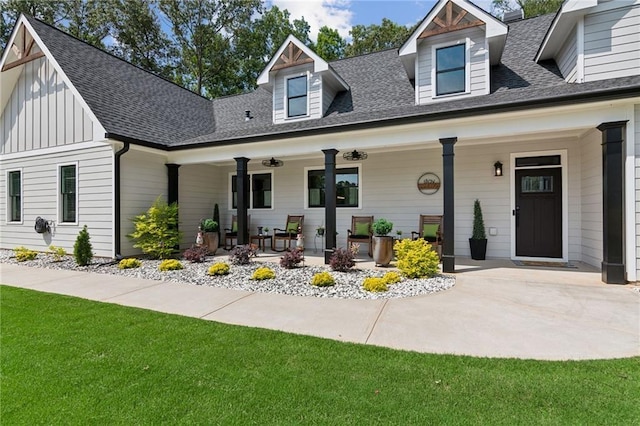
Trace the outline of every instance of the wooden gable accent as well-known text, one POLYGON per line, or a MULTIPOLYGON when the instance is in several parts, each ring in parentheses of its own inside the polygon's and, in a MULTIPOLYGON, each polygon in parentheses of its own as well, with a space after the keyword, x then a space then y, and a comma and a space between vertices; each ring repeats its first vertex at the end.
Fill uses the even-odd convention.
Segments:
POLYGON ((435 17, 431 22, 436 25, 428 27, 419 35, 418 39, 421 39, 436 35, 474 27, 478 26, 485 25, 484 21, 477 19, 465 20, 467 16, 468 12, 461 8, 454 13, 454 5, 452 1, 448 1, 440 15, 435 17))
POLYGON ((43 57, 44 53, 38 48, 37 51, 33 51, 37 45, 33 37, 26 29, 23 24, 20 29, 17 37, 15 37, 13 44, 9 47, 10 51, 10 55, 7 59, 7 61, 2 68, 1 73, 34 60, 43 57))
POLYGON ((290 67, 314 62, 313 59, 305 55, 303 56, 304 51, 292 42, 290 42, 287 47, 280 56, 278 60, 271 69, 271 71, 275 71, 281 69, 290 67))

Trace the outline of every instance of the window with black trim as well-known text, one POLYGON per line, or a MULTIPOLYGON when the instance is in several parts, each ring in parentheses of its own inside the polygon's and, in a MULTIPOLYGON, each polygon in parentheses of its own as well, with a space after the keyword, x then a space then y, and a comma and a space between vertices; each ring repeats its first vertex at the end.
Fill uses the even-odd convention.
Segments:
MULTIPOLYGON (((272 173, 250 173, 248 184, 250 184, 250 198, 251 204, 248 208, 255 209, 268 209, 272 208, 272 196, 273 192, 272 187, 272 173)), ((233 209, 237 209, 237 176, 233 175, 231 178, 231 204, 233 209)))
POLYGON ((465 73, 466 61, 466 44, 457 44, 459 45, 450 46, 436 49, 436 68, 435 73, 436 83, 436 96, 466 92, 466 77, 465 73))
POLYGON ((21 171, 10 171, 8 174, 8 185, 9 207, 9 222, 21 222, 22 218, 21 212, 22 208, 22 196, 21 171))
POLYGON ((61 221, 64 223, 75 223, 77 220, 77 207, 76 203, 77 187, 76 165, 60 166, 60 187, 61 209, 61 221))
MULTIPOLYGON (((352 167, 350 168, 340 168, 336 170, 336 207, 359 207, 359 167, 352 167)), ((325 207, 325 170, 308 170, 307 175, 308 207, 325 207)))
POLYGON ((307 116, 307 75, 296 77, 287 79, 287 116, 292 117, 307 116))

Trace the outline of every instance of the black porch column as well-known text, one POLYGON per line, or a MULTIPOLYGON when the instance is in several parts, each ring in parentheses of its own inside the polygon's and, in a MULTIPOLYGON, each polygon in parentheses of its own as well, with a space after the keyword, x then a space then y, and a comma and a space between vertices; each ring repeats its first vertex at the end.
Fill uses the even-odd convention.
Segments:
POLYGON ((443 189, 444 213, 443 222, 444 230, 442 254, 442 271, 448 273, 455 272, 455 266, 454 243, 455 234, 454 230, 455 226, 454 213, 454 144, 458 141, 456 136, 451 138, 444 138, 440 139, 443 149, 443 189))
POLYGON ((336 155, 339 151, 335 149, 322 150, 325 155, 325 236, 325 264, 329 264, 329 260, 333 251, 336 247, 336 155))
POLYGON ((238 225, 237 236, 237 245, 245 245, 249 243, 248 215, 249 187, 249 182, 247 170, 247 166, 250 159, 243 157, 234 158, 237 164, 236 184, 237 192, 237 221, 238 225))
MULTIPOLYGON (((178 170, 180 166, 179 164, 166 164, 168 175, 167 204, 178 203, 179 201, 179 172, 178 170)), ((175 250, 179 250, 179 244, 174 247, 175 250)), ((179 229, 179 224, 175 227, 179 229)))
POLYGON ((609 284, 625 284, 625 265, 624 194, 624 181, 625 171, 624 164, 625 152, 624 139, 626 128, 626 121, 603 123, 596 128, 602 132, 603 190, 603 246, 602 281, 609 284))

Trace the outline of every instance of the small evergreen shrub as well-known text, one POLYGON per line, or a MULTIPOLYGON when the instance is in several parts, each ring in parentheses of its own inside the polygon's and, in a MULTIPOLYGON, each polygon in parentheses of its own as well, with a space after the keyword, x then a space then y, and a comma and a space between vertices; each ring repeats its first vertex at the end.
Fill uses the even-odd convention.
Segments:
POLYGON ((250 245, 244 245, 240 246, 237 246, 233 248, 229 256, 229 260, 234 264, 239 265, 245 265, 251 263, 251 258, 256 256, 257 252, 257 248, 250 245))
POLYGON ((21 262, 33 260, 37 257, 37 252, 26 248, 26 247, 21 246, 14 249, 15 256, 18 262, 21 262))
POLYGON ((212 219, 208 218, 206 219, 202 219, 200 223, 200 229, 204 232, 217 232, 219 228, 218 222, 212 219))
POLYGON ((334 252, 330 258, 330 267, 335 271, 345 272, 354 267, 355 265, 354 255, 352 251, 339 248, 334 251, 334 252))
POLYGON ((363 284, 364 289, 370 292, 383 292, 388 290, 387 284, 383 278, 377 277, 369 277, 364 279, 363 284))
POLYGON ((394 249, 396 253, 398 269, 408 278, 419 278, 432 277, 438 273, 438 269, 439 257, 437 253, 428 242, 423 239, 413 240, 405 239, 395 243, 394 249))
POLYGON ((283 268, 290 269, 295 268, 298 264, 302 262, 303 258, 303 254, 301 250, 293 249, 295 250, 285 252, 283 256, 281 257, 280 262, 280 266, 285 267, 283 268))
POLYGON ((335 285, 335 281, 334 279, 329 272, 319 272, 321 273, 316 273, 312 278, 311 285, 318 286, 318 287, 331 286, 335 285))
POLYGON ((179 244, 183 234, 178 229, 178 206, 176 202, 169 205, 159 196, 146 213, 136 216, 133 220, 135 228, 134 232, 127 236, 135 242, 133 247, 141 249, 144 253, 149 255, 153 258, 166 258, 172 254, 175 246, 179 244))
POLYGON ((187 249, 183 254, 184 259, 193 263, 200 263, 204 262, 206 257, 209 253, 208 247, 204 246, 193 246, 192 244, 191 248, 187 249))
POLYGON ((477 198, 474 202, 473 227, 472 235, 472 239, 486 239, 486 235, 483 217, 480 201, 477 198))
POLYGON ((275 276, 275 272, 271 269, 267 267, 258 267, 260 268, 256 269, 252 275, 252 280, 261 280, 274 279, 276 275, 275 276))
POLYGON ((375 235, 380 236, 384 236, 388 235, 391 231, 393 227, 393 223, 383 218, 380 218, 373 223, 372 228, 373 231, 375 235))
POLYGON ((223 262, 218 262, 209 267, 208 271, 208 275, 219 276, 225 275, 229 274, 230 270, 230 266, 227 264, 223 262))
POLYGON ((142 266, 142 264, 139 259, 133 258, 125 258, 127 259, 122 259, 118 264, 118 268, 122 270, 125 269, 131 269, 138 268, 142 266))
POLYGON ((49 245, 49 252, 53 257, 55 262, 59 262, 63 260, 67 253, 65 249, 61 247, 57 247, 53 245, 49 245))
POLYGON ((159 270, 165 272, 163 271, 179 270, 183 269, 183 264, 182 266, 181 262, 176 259, 166 259, 161 262, 159 266, 159 270))
POLYGON ((76 263, 80 266, 84 266, 88 265, 91 261, 93 257, 92 246, 90 242, 90 236, 87 229, 87 225, 84 225, 82 230, 79 233, 75 242, 74 247, 74 256, 76 263))
POLYGON ((401 277, 398 273, 394 272, 388 272, 382 277, 386 284, 388 285, 398 283, 401 281, 401 277))

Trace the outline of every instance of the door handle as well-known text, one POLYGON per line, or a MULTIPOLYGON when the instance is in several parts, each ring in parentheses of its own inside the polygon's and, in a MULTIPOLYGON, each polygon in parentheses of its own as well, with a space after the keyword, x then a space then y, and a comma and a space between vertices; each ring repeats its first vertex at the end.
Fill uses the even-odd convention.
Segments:
POLYGON ((520 207, 518 206, 517 205, 513 211, 512 210, 512 215, 515 216, 515 221, 516 226, 519 226, 520 211, 520 207))

